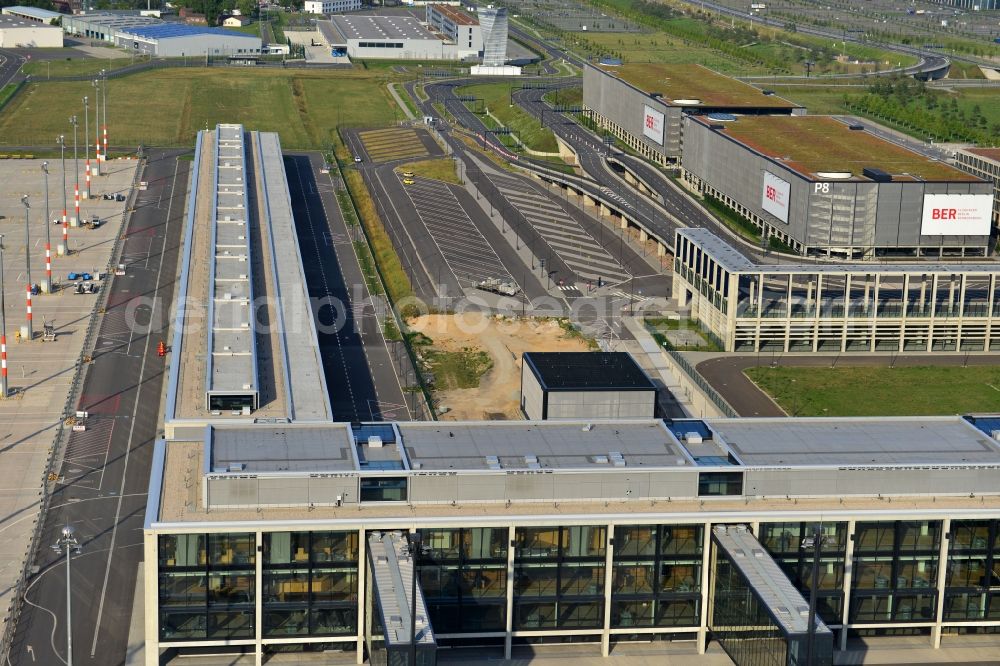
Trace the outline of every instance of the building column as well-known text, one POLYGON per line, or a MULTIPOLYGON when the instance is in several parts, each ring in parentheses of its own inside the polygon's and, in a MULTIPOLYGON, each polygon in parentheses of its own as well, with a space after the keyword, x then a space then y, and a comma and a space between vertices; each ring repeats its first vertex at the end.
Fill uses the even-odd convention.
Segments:
POLYGON ((854 536, 856 527, 856 521, 848 520, 847 527, 845 557, 844 567, 843 592, 844 601, 842 610, 840 638, 840 645, 839 649, 844 652, 847 648, 849 615, 851 600, 853 569, 854 536))
POLYGON ((602 637, 601 642, 601 653, 602 657, 608 657, 610 653, 610 633, 611 611, 611 601, 613 578, 614 528, 614 524, 607 524, 604 596, 604 620, 602 637))
POLYGON ((845 279, 844 306, 844 311, 843 315, 844 323, 841 336, 841 344, 840 353, 846 352, 846 346, 848 331, 851 325, 850 311, 852 306, 852 280, 853 274, 847 271, 845 279))
POLYGON ((255 534, 256 551, 255 559, 255 666, 262 666, 263 662, 262 632, 263 600, 263 532, 258 530, 255 534))
POLYGON ((935 624, 932 628, 931 635, 931 644, 934 649, 940 648, 942 631, 944 603, 944 595, 948 566, 948 550, 951 522, 951 518, 946 518, 942 521, 936 584, 937 594, 935 620, 935 624))
POLYGON ((703 555, 701 581, 701 608, 699 629, 697 635, 697 654, 705 654, 707 647, 708 621, 709 605, 709 571, 711 560, 711 523, 703 523, 703 555))
POLYGON ((508 529, 507 571, 506 608, 506 631, 504 647, 504 659, 510 661, 512 652, 513 601, 514 585, 514 559, 516 543, 515 538, 515 528, 512 524, 508 529))
POLYGON ((159 666, 160 662, 159 635, 159 611, 158 607, 159 597, 158 572, 158 536, 151 532, 144 532, 144 564, 143 568, 144 590, 145 666, 159 666))
POLYGON ((358 529, 359 538, 358 557, 358 595, 356 661, 357 664, 364 664, 365 639, 365 613, 367 602, 367 585, 366 581, 367 565, 367 545, 365 537, 365 529, 358 529))

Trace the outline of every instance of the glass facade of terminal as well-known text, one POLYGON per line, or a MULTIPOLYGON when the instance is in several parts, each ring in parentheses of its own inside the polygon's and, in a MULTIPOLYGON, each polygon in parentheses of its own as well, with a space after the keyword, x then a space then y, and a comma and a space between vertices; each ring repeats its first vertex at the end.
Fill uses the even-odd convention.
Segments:
MULTIPOLYGON (((714 548, 705 549, 707 524, 606 524, 420 528, 423 546, 417 569, 434 633, 443 644, 460 644, 466 634, 487 638, 559 636, 561 631, 637 641, 656 633, 666 636, 691 635, 705 625, 728 626, 724 615, 738 607, 716 604, 710 618, 705 579, 714 548)), ((310 531, 167 534, 157 535, 158 640, 164 644, 227 643, 301 644, 313 647, 357 639, 359 631, 360 544, 364 531, 310 531)), ((830 628, 860 631, 927 633, 939 622, 945 631, 1000 629, 1000 519, 954 521, 845 521, 824 523, 818 570, 817 614, 830 628)), ((807 601, 811 592, 814 552, 802 541, 813 534, 811 522, 759 522, 756 538, 807 601)), ((724 599, 736 600, 738 584, 734 577, 724 599)))

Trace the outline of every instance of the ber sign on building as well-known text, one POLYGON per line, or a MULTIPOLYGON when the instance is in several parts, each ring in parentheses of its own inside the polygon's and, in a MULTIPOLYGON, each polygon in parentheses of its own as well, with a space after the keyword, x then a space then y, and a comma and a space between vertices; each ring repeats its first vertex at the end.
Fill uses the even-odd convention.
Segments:
POLYGON ((648 106, 644 106, 643 135, 651 139, 661 146, 663 145, 664 129, 664 114, 655 110, 648 106))
POLYGON ((769 172, 765 171, 764 176, 762 196, 762 208, 787 224, 789 213, 790 186, 788 182, 775 176, 769 172))
POLYGON ((928 194, 924 196, 921 230, 921 235, 942 236, 974 236, 989 235, 991 226, 992 196, 984 194, 928 194))

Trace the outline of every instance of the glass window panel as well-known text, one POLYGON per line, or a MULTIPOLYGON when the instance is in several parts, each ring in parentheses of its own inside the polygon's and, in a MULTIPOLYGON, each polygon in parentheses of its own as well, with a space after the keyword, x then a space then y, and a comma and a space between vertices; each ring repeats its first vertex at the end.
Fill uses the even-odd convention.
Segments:
POLYGON ((506 608, 505 603, 489 603, 485 604, 461 604, 461 631, 471 632, 504 631, 506 627, 506 608))
POLYGON ((644 556, 655 556, 658 536, 658 526, 635 525, 637 526, 615 526, 615 559, 644 556))
POLYGON ((240 604, 253 603, 254 574, 213 574, 208 577, 208 601, 210 605, 240 604))
POLYGON ((866 623, 887 622, 891 620, 891 600, 889 596, 874 596, 854 595, 851 602, 850 619, 851 623, 866 623))
POLYGON ((898 595, 894 598, 893 611, 893 620, 900 622, 928 622, 934 620, 936 610, 935 605, 936 595, 931 593, 926 595, 898 595))
POLYGON ((900 522, 899 526, 900 536, 900 551, 937 551, 939 542, 940 523, 935 521, 911 521, 907 522, 900 522))
POLYGON ((699 474, 699 484, 698 493, 699 497, 710 496, 729 496, 742 494, 743 476, 742 472, 703 472, 699 474))
POLYGON ((679 561, 664 561, 660 566, 660 592, 691 592, 700 590, 701 570, 701 562, 679 561))
POLYGON ((983 593, 954 593, 946 595, 944 606, 944 620, 981 620, 986 617, 987 609, 987 595, 983 593))
POLYGON ((457 598, 459 594, 459 565, 436 565, 428 564, 420 566, 419 570, 420 582, 424 595, 429 598, 457 598))
POLYGON ((462 546, 464 558, 475 560, 491 559, 500 560, 506 560, 507 555, 508 533, 507 528, 474 528, 463 530, 462 546))
POLYGON ((249 566, 255 563, 254 534, 238 533, 224 534, 208 534, 209 564, 213 566, 249 566))
POLYGON ((358 532, 313 532, 312 536, 311 549, 313 562, 356 562, 358 558, 358 532))
POLYGON ((861 589, 887 589, 892 587, 892 569, 893 561, 891 557, 872 557, 870 558, 855 558, 855 571, 853 579, 853 587, 861 589))
POLYGON ((358 576, 356 570, 335 570, 313 569, 310 590, 312 603, 317 603, 351 601, 358 601, 358 576))
POLYGON ((348 635, 356 633, 357 608, 337 608, 333 609, 319 608, 313 608, 310 612, 310 619, 311 633, 315 635, 332 634, 348 635))
POLYGON ((927 589, 936 585, 937 577, 937 557, 923 557, 900 559, 898 566, 895 587, 899 589, 913 588, 918 589, 927 589))
POLYGON ((309 532, 275 532, 263 534, 264 566, 277 565, 284 565, 296 563, 306 563, 309 559, 309 532))
POLYGON ((611 606, 611 624, 612 628, 646 627, 653 626, 654 616, 654 601, 650 599, 642 601, 623 601, 613 602, 611 606))
POLYGON ((1000 591, 991 591, 988 596, 988 609, 989 607, 987 618, 991 620, 1000 620, 1000 591))
POLYGON ((263 615, 264 635, 274 637, 305 635, 309 633, 309 611, 305 609, 295 609, 291 610, 266 610, 263 615))
POLYGON ((203 567, 206 563, 206 536, 202 534, 180 534, 176 535, 159 535, 159 568, 203 567))
POLYGON ((514 629, 533 630, 555 628, 556 624, 556 605, 554 601, 544 603, 521 603, 515 604, 514 613, 514 629))
POLYGON ((223 639, 254 638, 254 627, 253 623, 254 615, 254 610, 245 611, 213 612, 208 614, 208 628, 207 639, 223 639))
POLYGON ((564 629, 583 628, 595 628, 603 625, 603 602, 596 602, 571 603, 559 602, 557 626, 564 629))
POLYGON ((801 539, 801 523, 794 523, 776 523, 764 524, 760 526, 761 537, 760 541, 772 555, 777 556, 784 554, 799 554, 801 539))
POLYGON ((537 565, 535 566, 520 566, 515 568, 515 578, 514 595, 519 596, 533 597, 546 596, 556 596, 558 592, 558 565, 537 565))
POLYGON ((364 502, 407 501, 407 481, 405 477, 370 477, 360 479, 360 500, 364 502))
POLYGON ((515 540, 518 550, 516 554, 517 559, 527 558, 557 557, 559 553, 560 541, 560 531, 558 527, 543 527, 539 528, 529 527, 527 528, 517 528, 515 535, 515 540))
POLYGON ((604 594, 604 565, 592 565, 568 564, 560 567, 560 595, 577 596, 590 596, 604 594))
MULTIPOLYGON (((844 569, 840 558, 821 558, 819 563, 818 578, 818 589, 822 591, 840 589, 843 584, 843 575, 844 569)), ((798 588, 807 590, 812 588, 813 558, 804 558, 800 569, 801 573, 792 577, 798 588)))
POLYGON ((662 543, 660 552, 664 555, 698 555, 702 554, 703 538, 702 526, 696 525, 670 525, 660 527, 662 543))
POLYGON ((612 585, 612 594, 649 594, 653 592, 654 582, 654 563, 615 563, 612 585))
POLYGON ((425 556, 433 560, 458 560, 460 549, 460 529, 428 529, 420 530, 422 537, 422 546, 424 550, 425 556))
POLYGON ((606 526, 572 526, 562 529, 569 535, 563 539, 564 550, 563 557, 604 557, 606 545, 606 526))
POLYGON ((464 568, 461 573, 462 579, 462 595, 477 598, 504 598, 506 594, 506 569, 495 566, 477 566, 464 568))
POLYGON ((990 521, 952 521, 950 549, 973 550, 987 550, 989 546, 989 535, 990 521))
POLYGON ((856 527, 856 543, 855 550, 863 552, 892 552, 895 541, 895 527, 893 523, 858 523, 856 527))
POLYGON ((203 573, 161 573, 159 577, 159 599, 161 607, 170 606, 204 606, 207 599, 207 576, 203 573))
POLYGON ((263 579, 265 602, 290 603, 307 603, 309 598, 309 574, 307 569, 303 568, 289 571, 277 571, 264 573, 263 579))
POLYGON ((953 557, 949 558, 949 564, 946 576, 946 587, 980 587, 986 583, 987 561, 985 557, 953 557))
POLYGON ((696 626, 700 623, 699 614, 700 599, 694 598, 690 599, 662 599, 657 601, 657 626, 696 626))
POLYGON ((160 612, 160 629, 161 639, 165 641, 176 641, 205 639, 207 632, 207 618, 204 610, 196 612, 174 611, 168 611, 160 612))

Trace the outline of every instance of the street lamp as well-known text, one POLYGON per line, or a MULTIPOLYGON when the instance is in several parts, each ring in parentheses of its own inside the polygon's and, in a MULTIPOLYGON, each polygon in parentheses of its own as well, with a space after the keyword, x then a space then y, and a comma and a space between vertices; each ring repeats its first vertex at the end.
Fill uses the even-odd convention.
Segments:
POLYGON ((107 76, 107 70, 101 70, 101 75, 103 82, 102 114, 103 118, 102 128, 103 136, 103 159, 106 169, 106 164, 108 160, 108 149, 107 126, 107 87, 108 83, 107 76))
POLYGON ((51 547, 53 551, 61 554, 65 550, 66 562, 66 614, 67 636, 67 666, 72 666, 73 662, 72 637, 71 592, 71 553, 78 555, 82 552, 73 527, 68 525, 62 528, 60 538, 51 547))
POLYGON ((3 235, 0 233, 0 399, 6 399, 8 395, 8 386, 7 363, 5 307, 3 283, 3 235))
POLYGON ((90 199, 91 195, 91 176, 89 152, 89 97, 84 95, 83 100, 85 115, 85 131, 84 135, 85 139, 85 185, 84 198, 90 199))
POLYGON ((411 642, 409 666, 416 666, 417 654, 416 619, 417 605, 416 599, 417 581, 417 557, 421 549, 422 534, 418 532, 407 533, 408 553, 410 557, 412 565, 411 587, 410 630, 410 638, 411 642))
POLYGON ((813 563, 811 577, 811 585, 808 615, 807 651, 805 666, 813 666, 815 654, 816 612, 819 577, 820 556, 823 546, 833 544, 834 540, 823 534, 822 523, 815 523, 811 535, 803 537, 800 546, 803 551, 811 548, 813 552, 813 563))
MULTIPOLYGON (((62 218, 63 234, 63 242, 64 252, 68 252, 67 241, 68 231, 67 208, 67 196, 66 176, 65 153, 65 135, 60 135, 57 139, 57 143, 60 147, 61 151, 62 189, 63 199, 62 218)), ((47 225, 50 222, 46 221, 47 225)))
POLYGON ((101 94, 100 81, 95 78, 92 83, 95 90, 95 160, 94 175, 101 175, 100 136, 100 110, 101 94))
POLYGON ((49 173, 48 166, 48 162, 44 161, 41 166, 44 175, 45 193, 45 212, 44 225, 46 232, 45 258, 46 268, 46 290, 51 293, 52 287, 51 262, 50 215, 48 179, 49 173))
POLYGON ((31 299, 33 286, 31 276, 30 249, 30 235, 29 216, 30 210, 29 195, 22 195, 21 201, 25 210, 25 249, 26 271, 26 314, 27 338, 29 341, 33 340, 32 319, 32 304, 31 299))
MULTIPOLYGON (((79 171, 78 148, 78 117, 75 115, 70 117, 70 123, 72 124, 74 133, 74 146, 73 150, 74 154, 75 188, 75 218, 78 224, 80 219, 80 194, 79 171)), ((68 224, 64 219, 64 239, 65 251, 67 255, 69 254, 68 239, 68 224)))

